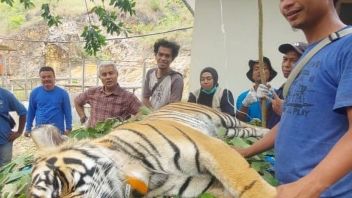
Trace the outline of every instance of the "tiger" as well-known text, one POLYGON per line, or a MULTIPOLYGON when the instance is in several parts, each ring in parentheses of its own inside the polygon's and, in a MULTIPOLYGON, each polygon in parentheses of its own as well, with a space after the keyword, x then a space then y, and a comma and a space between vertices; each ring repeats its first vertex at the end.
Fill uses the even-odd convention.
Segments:
MULTIPOLYGON (((247 162, 241 155, 221 140, 208 134, 216 129, 202 131, 190 122, 171 119, 167 116, 161 116, 158 111, 151 114, 141 121, 126 123, 119 126, 108 134, 98 139, 74 141, 70 140, 66 141, 52 125, 45 125, 33 130, 30 136, 39 147, 39 153, 34 162, 29 190, 29 197, 34 198, 115 198, 176 196, 181 197, 196 197, 205 192, 215 193, 217 197, 262 198, 271 198, 276 197, 276 189, 266 182, 247 162), (43 135, 48 133, 53 135, 43 135)), ((172 104, 160 109, 160 112, 171 110, 176 107, 172 104)), ((208 122, 219 120, 222 114, 215 114, 208 122)), ((178 103, 180 107, 190 107, 194 105, 184 103, 178 103)), ((177 111, 184 114, 187 108, 177 111)), ((210 113, 205 108, 202 112, 210 113)), ((201 111, 201 107, 193 106, 201 111)))
POLYGON ((208 135, 220 138, 229 139, 236 137, 244 138, 249 137, 255 137, 260 138, 270 131, 268 128, 259 127, 251 125, 241 121, 234 117, 226 113, 221 112, 216 109, 203 105, 195 103, 183 102, 178 102, 169 104, 150 114, 146 119, 155 119, 159 120, 162 119, 173 120, 180 123, 185 124, 198 130, 208 135))

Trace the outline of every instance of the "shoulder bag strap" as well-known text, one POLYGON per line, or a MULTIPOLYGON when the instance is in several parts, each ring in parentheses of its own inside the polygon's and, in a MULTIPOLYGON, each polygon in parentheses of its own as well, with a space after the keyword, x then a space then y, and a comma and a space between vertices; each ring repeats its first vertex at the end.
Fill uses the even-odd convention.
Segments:
POLYGON ((174 74, 180 74, 182 76, 181 74, 175 71, 171 70, 168 74, 160 78, 157 82, 153 87, 151 91, 153 93, 158 86, 159 84, 160 86, 160 84, 166 77, 170 75, 171 76, 174 74))
POLYGON ((344 36, 352 33, 352 28, 350 27, 342 30, 338 32, 335 32, 329 35, 329 36, 322 40, 312 49, 303 57, 300 60, 292 71, 288 78, 287 83, 286 81, 283 91, 283 95, 285 99, 287 95, 289 90, 289 89, 292 84, 292 83, 297 77, 302 69, 311 58, 312 57, 321 49, 325 46, 334 41, 344 36))

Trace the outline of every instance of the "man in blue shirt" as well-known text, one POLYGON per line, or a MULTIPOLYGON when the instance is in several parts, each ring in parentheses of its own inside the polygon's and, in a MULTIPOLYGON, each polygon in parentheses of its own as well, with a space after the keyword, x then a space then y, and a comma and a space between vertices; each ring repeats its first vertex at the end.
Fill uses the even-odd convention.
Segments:
POLYGON ((15 96, 8 91, 0 87, 0 166, 1 166, 10 161, 12 157, 12 153, 13 141, 19 137, 20 137, 23 131, 26 120, 26 114, 27 112, 23 104, 20 103, 15 97, 15 96), (19 123, 17 131, 12 131, 9 114, 10 111, 16 111, 19 116, 18 124, 19 123))
POLYGON ((41 79, 42 85, 32 90, 31 94, 30 94, 28 110, 26 128, 25 136, 28 137, 32 129, 34 118, 35 118, 36 127, 43 124, 52 124, 60 130, 62 134, 67 134, 71 131, 72 127, 72 115, 70 102, 68 93, 63 89, 55 85, 55 73, 53 68, 45 66, 40 68, 39 75, 41 79))
MULTIPOLYGON (((260 87, 261 83, 260 68, 258 60, 250 60, 248 64, 249 66, 249 70, 246 75, 248 79, 254 83, 249 90, 242 92, 238 97, 236 103, 236 116, 239 120, 247 122, 252 122, 255 120, 262 121, 262 113, 260 100, 263 95, 262 91, 266 91, 260 87)), ((266 57, 263 58, 264 66, 264 72, 266 81, 269 82, 274 79, 277 73, 273 68, 271 64, 270 59, 266 57)), ((271 118, 273 118, 274 113, 271 107, 271 103, 267 103, 267 113, 266 111, 267 128, 272 128, 277 122, 271 118)))
MULTIPOLYGON (((333 41, 318 51, 305 65, 289 89, 280 123, 258 142, 247 149, 239 150, 243 156, 250 156, 272 147, 275 142, 276 166, 276 175, 281 184, 278 188, 278 198, 291 198, 295 197, 304 198, 352 198, 352 160, 350 156, 352 152, 352 50, 352 35, 350 34, 333 41)), ((304 33, 309 44, 308 48, 303 55, 303 58, 321 40, 328 37, 332 33, 341 31, 348 27, 340 21, 334 6, 335 0, 280 0, 280 11, 292 27, 301 29, 304 33)))

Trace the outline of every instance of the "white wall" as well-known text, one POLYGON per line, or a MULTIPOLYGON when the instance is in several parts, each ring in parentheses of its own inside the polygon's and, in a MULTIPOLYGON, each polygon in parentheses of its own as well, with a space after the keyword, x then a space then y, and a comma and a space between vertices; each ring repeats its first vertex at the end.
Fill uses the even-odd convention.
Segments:
MULTIPOLYGON (((199 74, 203 67, 210 66, 216 68, 219 74, 220 84, 223 87, 230 88, 236 98, 241 91, 249 87, 251 83, 246 77, 246 73, 249 69, 248 62, 249 59, 258 59, 258 11, 257 0, 196 0, 195 17, 192 47, 190 90, 193 90, 199 87, 199 74), (225 33, 221 32, 221 12, 220 1, 222 1, 224 27, 225 33)), ((265 56, 269 57, 274 68, 278 73, 277 77, 270 83, 275 87, 279 87, 284 81, 281 71, 281 65, 282 55, 277 49, 281 43, 300 41, 305 41, 303 34, 299 31, 295 32, 281 15, 279 9, 279 0, 263 0, 264 20, 263 52, 265 56)))

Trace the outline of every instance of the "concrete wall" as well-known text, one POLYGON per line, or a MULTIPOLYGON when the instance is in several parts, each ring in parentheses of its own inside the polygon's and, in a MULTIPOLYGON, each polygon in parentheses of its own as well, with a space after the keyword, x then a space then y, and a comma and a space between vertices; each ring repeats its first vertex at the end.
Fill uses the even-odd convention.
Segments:
MULTIPOLYGON (((190 84, 190 91, 199 87, 199 74, 202 69, 207 66, 211 66, 217 69, 219 76, 221 86, 231 89, 236 98, 241 91, 248 88, 251 84, 245 75, 248 70, 248 59, 258 59, 258 11, 257 0, 200 0, 196 0, 195 15, 195 20, 192 45, 191 73, 190 84), (222 31, 222 17, 223 15, 223 22, 224 34, 222 31), (222 2, 222 13, 221 10, 220 1, 222 2)), ((270 58, 273 66, 279 74, 271 83, 274 87, 279 87, 284 81, 281 71, 281 65, 282 55, 277 49, 280 44, 285 42, 304 41, 305 39, 301 31, 294 31, 280 14, 279 7, 279 1, 275 0, 263 0, 264 14, 264 34, 263 39, 264 55, 270 58)))

